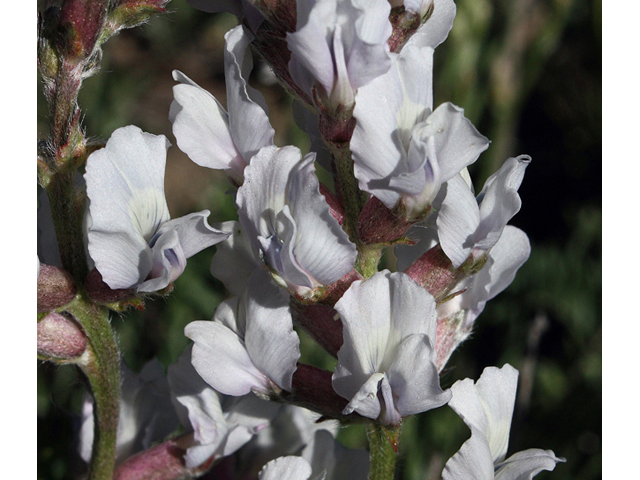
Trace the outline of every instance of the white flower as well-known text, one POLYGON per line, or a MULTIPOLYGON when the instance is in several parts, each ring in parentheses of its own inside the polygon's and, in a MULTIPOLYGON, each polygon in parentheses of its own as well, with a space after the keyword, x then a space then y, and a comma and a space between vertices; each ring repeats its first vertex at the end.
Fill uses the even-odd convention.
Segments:
POLYGON ((391 64, 387 40, 393 30, 388 19, 391 5, 385 0, 297 0, 297 32, 287 34, 287 41, 291 54, 289 69, 293 80, 313 99, 313 88, 320 85, 319 94, 326 108, 332 110, 342 105, 348 108, 353 105, 355 94, 357 90, 388 70, 391 64))
POLYGON ((343 322, 344 343, 338 353, 338 362, 333 377, 333 387, 338 394, 350 401, 343 413, 348 415, 354 411, 368 418, 378 419, 383 424, 397 425, 404 416, 415 414, 443 405, 450 399, 450 391, 443 392, 439 385, 439 378, 435 363, 436 307, 433 297, 404 274, 385 271, 377 273, 367 280, 354 282, 335 306, 343 322))
POLYGON ((289 305, 289 296, 275 285, 264 270, 258 268, 249 280, 245 295, 239 299, 235 297, 220 304, 215 313, 212 321, 195 321, 185 327, 185 335, 193 341, 192 362, 199 375, 212 387, 223 394, 237 396, 244 395, 253 391, 267 395, 279 388, 290 391, 293 377, 300 354, 298 337, 294 330, 289 305))
POLYGON ((277 281, 299 294, 306 294, 320 285, 330 285, 352 270, 358 252, 338 223, 331 215, 329 207, 319 189, 319 182, 315 175, 314 154, 309 154, 303 158, 297 147, 264 147, 252 160, 251 165, 245 170, 245 181, 237 194, 239 221, 252 246, 255 257, 261 259, 269 268, 277 281))
POLYGON ((506 224, 521 208, 521 200, 517 192, 523 179, 525 170, 531 159, 525 155, 508 159, 498 171, 488 178, 480 194, 475 198, 470 187, 464 179, 459 175, 450 180, 436 220, 440 242, 443 250, 457 269, 472 253, 475 259, 492 249, 501 236, 506 224))
POLYGON ((198 467, 213 457, 213 460, 233 454, 250 440, 261 430, 268 426, 281 407, 276 403, 263 400, 251 393, 240 397, 225 396, 211 388, 198 374, 191 363, 191 348, 188 348, 175 364, 170 365, 168 369, 168 380, 171 387, 172 398, 183 425, 194 432, 195 445, 188 448, 185 456, 186 466, 190 469, 198 467))
POLYGON ((556 457, 551 450, 530 449, 513 455, 505 460, 516 393, 518 372, 508 364, 501 369, 494 367, 487 367, 477 382, 467 379, 456 382, 451 389, 453 396, 449 404, 471 429, 471 438, 464 443, 460 450, 446 463, 442 480, 529 480, 542 470, 554 470, 556 463, 565 461, 556 457))
POLYGON ((354 172, 361 189, 377 197, 391 210, 401 199, 408 219, 418 218, 426 212, 438 193, 442 185, 476 160, 489 143, 463 115, 463 110, 447 102, 433 111, 432 84, 433 47, 419 46, 409 43, 395 58, 390 71, 359 90, 353 114, 357 121, 350 144, 354 161, 354 172))
POLYGON ((208 168, 225 170, 238 185, 242 183, 244 169, 260 148, 273 144, 274 131, 269 122, 267 104, 261 93, 249 86, 246 80, 252 68, 252 57, 247 52, 248 46, 253 36, 241 24, 225 34, 225 73, 228 113, 215 97, 177 70, 173 72, 174 80, 181 82, 173 88, 174 98, 169 115, 178 147, 183 151, 197 164, 208 168))
POLYGON ((88 228, 88 251, 104 281, 113 289, 137 288, 138 292, 149 292, 163 289, 183 272, 186 265, 186 259, 206 248, 227 238, 229 234, 210 228, 205 219, 210 215, 207 209, 171 221, 164 193, 164 175, 168 142, 164 136, 157 136, 143 132, 138 127, 129 126, 115 130, 104 148, 93 153, 88 157, 85 176, 89 205, 87 222, 88 228))

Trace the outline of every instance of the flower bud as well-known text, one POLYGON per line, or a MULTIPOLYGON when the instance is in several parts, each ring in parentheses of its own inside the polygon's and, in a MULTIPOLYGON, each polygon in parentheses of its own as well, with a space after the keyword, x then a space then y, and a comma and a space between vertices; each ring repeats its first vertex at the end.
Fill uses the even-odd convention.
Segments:
POLYGON ((38 278, 38 286, 37 309, 38 313, 50 311, 63 306, 72 301, 76 294, 77 290, 74 280, 69 273, 60 268, 44 264, 40 264, 40 268, 38 278))
POLYGON ((114 24, 111 29, 117 30, 121 28, 129 28, 134 27, 148 20, 153 14, 165 11, 163 7, 167 4, 169 0, 117 0, 114 7, 109 14, 109 22, 114 24))
POLYGON ((37 329, 37 350, 40 357, 46 360, 75 360, 82 356, 86 350, 87 344, 87 339, 81 327, 73 318, 69 313, 51 313, 38 322, 37 329))
POLYGON ((108 4, 108 0, 65 0, 61 7, 59 24, 62 34, 62 42, 61 49, 67 57, 83 60, 91 56, 94 50, 97 41, 104 27, 108 4))

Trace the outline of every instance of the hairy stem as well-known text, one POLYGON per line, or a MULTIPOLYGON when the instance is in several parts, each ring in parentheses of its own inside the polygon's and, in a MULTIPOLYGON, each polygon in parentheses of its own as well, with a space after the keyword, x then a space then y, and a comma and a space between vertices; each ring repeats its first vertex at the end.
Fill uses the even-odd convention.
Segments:
POLYGON ((92 480, 112 480, 114 474, 116 447, 116 438, 119 414, 120 384, 120 376, 119 355, 115 336, 110 326, 108 309, 94 305, 85 300, 81 295, 66 308, 82 326, 87 336, 89 343, 87 350, 87 357, 79 364, 89 381, 94 399, 94 440, 88 478, 92 480))
POLYGON ((398 444, 401 428, 388 428, 379 424, 371 424, 367 426, 367 438, 369 442, 371 463, 370 464, 369 480, 393 480, 395 472, 398 448, 398 444))

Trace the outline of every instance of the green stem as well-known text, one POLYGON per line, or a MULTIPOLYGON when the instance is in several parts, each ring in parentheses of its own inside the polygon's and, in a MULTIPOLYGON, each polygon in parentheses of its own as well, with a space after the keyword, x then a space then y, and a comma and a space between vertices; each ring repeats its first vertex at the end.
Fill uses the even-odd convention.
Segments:
POLYGON ((83 205, 76 200, 76 190, 74 184, 74 171, 67 172, 57 172, 51 177, 46 189, 48 195, 63 267, 71 274, 78 284, 82 284, 87 274, 87 265, 85 255, 83 224, 83 205))
POLYGON ((334 144, 330 144, 334 155, 334 175, 337 193, 344 209, 344 228, 348 235, 350 240, 358 246, 360 243, 358 233, 358 220, 364 204, 361 192, 354 174, 354 165, 348 142, 340 145, 334 144))
POLYGON ((109 313, 108 309, 91 304, 80 295, 66 308, 82 326, 89 341, 86 359, 79 364, 88 379, 94 399, 94 440, 88 478, 92 480, 112 480, 114 472, 116 453, 116 438, 119 414, 120 386, 120 375, 119 354, 115 336, 109 321, 109 313))
POLYGON ((388 428, 379 424, 369 424, 366 431, 370 449, 370 465, 369 480, 393 480, 395 472, 399 438, 401 430, 401 426, 394 428, 388 428))

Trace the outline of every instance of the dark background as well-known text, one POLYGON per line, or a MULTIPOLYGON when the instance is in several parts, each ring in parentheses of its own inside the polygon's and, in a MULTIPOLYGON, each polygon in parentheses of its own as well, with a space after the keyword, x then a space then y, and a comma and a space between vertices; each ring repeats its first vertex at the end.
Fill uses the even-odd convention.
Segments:
MULTIPOLYGON (((486 306, 471 337, 453 355, 441 380, 444 388, 465 377, 478 378, 484 367, 509 363, 520 370, 520 383, 508 454, 531 448, 550 449, 568 460, 552 473, 542 472, 537 478, 584 480, 602 478, 601 325, 601 1, 578 0, 458 0, 458 14, 448 40, 436 50, 434 104, 449 101, 464 108, 467 116, 493 143, 470 170, 477 187, 509 157, 524 153, 533 156, 520 191, 524 207, 511 223, 526 231, 532 242, 532 254, 511 286, 486 306)), ((87 134, 106 139, 115 128, 133 123, 154 134, 164 134, 175 144, 167 116, 172 98, 172 69, 179 69, 224 102, 223 34, 237 23, 235 17, 198 12, 181 0, 172 0, 166 13, 142 27, 123 32, 105 43, 102 71, 86 81, 79 99, 87 134)), ((177 358, 188 343, 181 331, 192 320, 210 318, 226 292, 208 272, 212 249, 193 257, 169 299, 149 302, 145 311, 112 317, 125 361, 136 372, 155 355, 167 366, 177 358)), ((38 478, 54 480, 71 477, 83 468, 74 444, 84 388, 82 378, 74 368, 38 363, 38 478)), ((469 430, 450 409, 444 408, 411 418, 405 423, 401 446, 400 478, 408 480, 437 478, 444 464, 469 436, 469 430)), ((224 176, 195 165, 175 147, 168 152, 166 191, 172 217, 207 208, 212 211, 211 222, 236 218, 224 176)), ((278 146, 293 143, 308 150, 308 140, 294 125, 290 114, 291 100, 278 85, 270 83, 258 60, 251 81, 268 98, 278 146)), ((339 436, 349 446, 365 445, 361 428, 344 429, 339 436)), ((46 104, 38 91, 38 136, 45 137, 48 127, 46 104)), ((302 348, 321 362, 323 355, 304 339, 302 348)))

